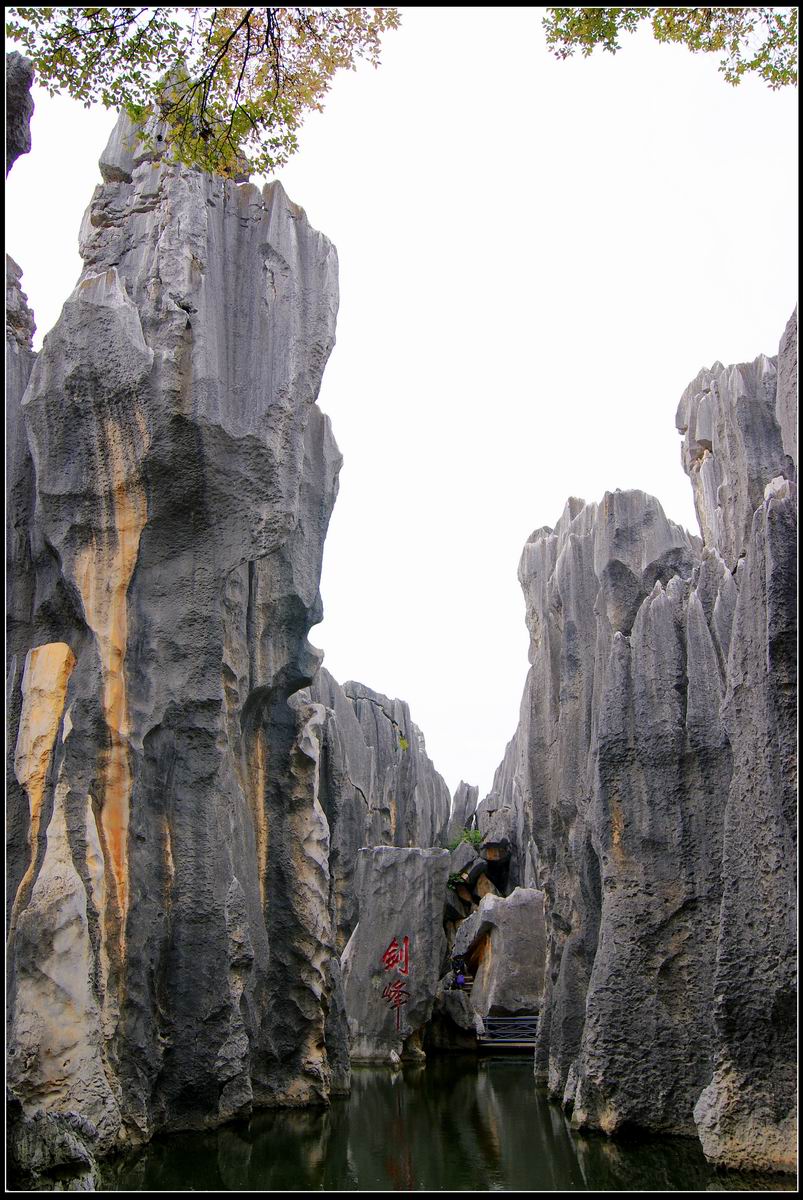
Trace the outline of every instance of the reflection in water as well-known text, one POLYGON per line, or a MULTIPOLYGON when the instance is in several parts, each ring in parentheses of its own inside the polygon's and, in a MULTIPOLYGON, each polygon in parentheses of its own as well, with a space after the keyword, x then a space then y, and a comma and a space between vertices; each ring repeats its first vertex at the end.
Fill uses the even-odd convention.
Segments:
POLYGON ((330 1108, 266 1111, 246 1122, 203 1133, 178 1134, 156 1140, 139 1152, 105 1165, 103 1183, 107 1190, 457 1190, 794 1190, 794 1181, 717 1174, 706 1162, 695 1139, 661 1139, 628 1144, 575 1134, 562 1114, 533 1084, 531 1059, 448 1057, 395 1072, 379 1068, 354 1069, 351 1097, 333 1102, 330 1108))

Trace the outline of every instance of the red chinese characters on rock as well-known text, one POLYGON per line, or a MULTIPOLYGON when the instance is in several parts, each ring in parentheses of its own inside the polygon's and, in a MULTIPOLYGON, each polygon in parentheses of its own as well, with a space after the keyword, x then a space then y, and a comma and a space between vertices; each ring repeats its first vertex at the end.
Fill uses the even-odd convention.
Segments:
POLYGON ((386 971, 397 967, 400 974, 407 976, 409 972, 409 937, 403 936, 401 948, 395 936, 381 958, 386 971))
MULTIPOLYGON (((381 957, 382 964, 385 971, 397 970, 400 975, 409 977, 410 960, 409 947, 409 937, 403 936, 401 946, 395 936, 381 957)), ((410 993, 404 989, 405 979, 396 979, 387 984, 383 990, 382 997, 396 1013, 396 1031, 400 1029, 400 1008, 409 1001, 410 993)))
POLYGON ((382 996, 396 1012, 396 1026, 397 1032, 400 1028, 400 1007, 409 1001, 409 993, 404 990, 404 981, 398 979, 392 983, 387 984, 383 991, 382 996))

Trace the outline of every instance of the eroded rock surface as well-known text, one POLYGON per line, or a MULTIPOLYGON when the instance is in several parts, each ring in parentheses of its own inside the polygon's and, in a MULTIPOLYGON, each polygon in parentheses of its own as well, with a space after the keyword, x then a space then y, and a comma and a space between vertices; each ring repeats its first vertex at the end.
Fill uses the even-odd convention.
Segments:
POLYGON ((449 867, 449 855, 446 850, 381 846, 359 850, 358 876, 360 920, 341 958, 353 1061, 394 1062, 405 1056, 421 1057, 420 1033, 431 1016, 446 944, 442 926, 444 893, 449 867))
POLYGON ((543 901, 543 892, 518 887, 507 897, 486 895, 475 912, 459 926, 452 953, 465 960, 474 979, 470 997, 471 1008, 481 1016, 513 1016, 538 1012, 542 1003, 546 952, 543 901))
POLYGON ((795 308, 782 337, 778 352, 777 369, 776 417, 781 430, 783 449, 792 461, 796 472, 798 461, 798 356, 797 349, 798 331, 797 308, 795 308))
POLYGON ((452 801, 451 812, 446 834, 447 844, 460 837, 464 830, 474 828, 476 824, 475 815, 477 807, 479 792, 478 788, 461 781, 458 786, 452 801))
POLYGON ((768 489, 768 497, 754 515, 748 552, 738 571, 739 588, 722 719, 733 750, 733 769, 725 813, 722 873, 723 893, 714 985, 715 1073, 696 1104, 694 1116, 705 1153, 714 1162, 756 1171, 795 1171, 797 1147, 797 1010, 796 831, 797 760, 796 585, 797 498, 795 485, 784 481, 768 489))
POLYGON ((6 177, 19 156, 30 152, 31 148, 30 122, 34 109, 34 103, 30 91, 35 77, 32 62, 14 50, 6 55, 6 177))
POLYGON ((531 663, 518 728, 477 819, 487 843, 510 844, 512 882, 522 878, 544 889, 547 926, 546 990, 536 1049, 536 1074, 573 1114, 574 1125, 614 1132, 632 1124, 667 1132, 699 1134, 707 1156, 722 1165, 753 1170, 790 1170, 794 1159, 793 1008, 796 1002, 794 925, 796 824, 791 796, 796 786, 795 565, 796 341, 790 321, 777 358, 700 372, 682 398, 678 415, 704 543, 667 521, 657 501, 641 492, 609 492, 598 506, 570 499, 556 528, 536 530, 524 550, 519 572, 526 599, 531 663))
POLYGON ((21 286, 22 269, 6 254, 6 345, 5 356, 6 378, 6 466, 7 486, 6 497, 7 531, 6 548, 7 560, 7 654, 11 672, 15 655, 23 659, 30 643, 28 624, 31 608, 32 568, 28 534, 32 519, 33 503, 33 465, 22 413, 21 404, 36 357, 31 345, 35 328, 34 317, 21 286))
POLYGON ((705 545, 716 547, 731 571, 747 549, 753 514, 762 502, 765 485, 775 477, 793 474, 784 443, 783 431, 776 412, 776 400, 780 398, 788 445, 792 440, 789 400, 789 381, 785 381, 779 398, 776 359, 761 355, 753 362, 723 368, 720 363, 700 372, 681 397, 675 425, 683 435, 682 464, 692 483, 697 514, 705 545))
MULTIPOLYGON (((267 1104, 326 1102, 333 1082, 327 1044, 337 1058, 328 823, 319 801, 322 706, 288 699, 311 682, 322 656, 307 643, 308 628, 320 619, 319 567, 341 459, 316 397, 333 340, 338 299, 336 252, 277 184, 241 187, 165 161, 144 160, 96 190, 82 229, 83 274, 32 369, 10 458, 12 598, 9 847, 9 1082, 26 1115, 78 1113, 94 1127, 92 1151, 146 1138, 158 1129, 202 1127, 267 1104)), ((13 322, 12 341, 25 351, 23 319, 13 322)))
POLYGON ((455 975, 451 973, 440 981, 436 993, 432 1016, 425 1032, 424 1047, 426 1051, 471 1053, 477 1051, 478 1041, 485 1033, 484 1022, 472 1006, 468 990, 451 986, 455 975))
POLYGON ((449 789, 429 758, 422 733, 411 720, 409 706, 351 681, 342 686, 322 667, 308 694, 327 709, 324 724, 320 795, 331 829, 331 871, 337 946, 342 950, 359 920, 359 893, 355 876, 358 851, 364 846, 432 847, 442 845, 449 814, 449 789))

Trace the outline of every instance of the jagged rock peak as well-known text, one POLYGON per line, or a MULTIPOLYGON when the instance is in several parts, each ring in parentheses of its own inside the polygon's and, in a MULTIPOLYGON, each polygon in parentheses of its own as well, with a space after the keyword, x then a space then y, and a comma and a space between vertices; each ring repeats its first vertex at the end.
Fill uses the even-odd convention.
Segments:
POLYGON ((33 313, 27 302, 27 296, 21 289, 22 268, 7 254, 6 259, 6 337, 16 343, 21 349, 30 351, 36 326, 33 313))
POLYGON ((797 388, 798 382, 797 355, 798 324, 796 307, 787 324, 779 346, 777 369, 776 417, 781 430, 784 451, 791 459, 797 471, 798 461, 798 407, 797 388))
POLYGON ((34 103, 30 92, 34 78, 34 70, 31 61, 14 51, 6 54, 6 177, 19 156, 29 153, 31 149, 30 124, 34 109, 34 103))
MULTIPOLYGON (((141 123, 134 122, 125 111, 121 110, 106 146, 99 159, 99 166, 103 180, 107 183, 132 181, 135 168, 145 162, 158 162, 163 158, 172 159, 168 146, 169 125, 154 111, 141 123)), ((242 155, 238 163, 240 170, 233 178, 236 183, 246 182, 251 174, 246 159, 242 155)), ((174 72, 168 72, 167 80, 174 72)))
POLYGON ((791 418, 792 355, 796 379, 796 339, 793 334, 782 342, 784 382, 780 400, 778 396, 778 360, 761 353, 753 362, 723 367, 720 362, 700 371, 683 393, 677 410, 676 427, 683 436, 682 465, 691 480, 698 519, 705 546, 716 546, 731 570, 746 551, 753 514, 762 502, 765 485, 776 476, 794 477, 794 468, 785 449, 781 421, 785 422, 787 443, 796 445, 791 418), (776 411, 776 400, 784 413, 776 411))
POLYGON ((568 501, 554 529, 544 527, 533 534, 525 545, 519 565, 519 579, 527 598, 527 623, 532 632, 537 631, 548 609, 546 589, 554 573, 560 588, 569 584, 563 578, 577 559, 577 544, 582 539, 591 557, 584 556, 582 568, 591 570, 600 588, 608 622, 613 630, 628 635, 639 606, 658 580, 664 584, 676 573, 688 578, 699 557, 701 541, 667 518, 658 500, 639 490, 605 492, 598 505, 573 498, 568 501))
POLYGON ((459 837, 464 829, 469 829, 477 825, 475 816, 479 795, 479 789, 461 780, 453 797, 450 817, 446 835, 448 843, 459 837))

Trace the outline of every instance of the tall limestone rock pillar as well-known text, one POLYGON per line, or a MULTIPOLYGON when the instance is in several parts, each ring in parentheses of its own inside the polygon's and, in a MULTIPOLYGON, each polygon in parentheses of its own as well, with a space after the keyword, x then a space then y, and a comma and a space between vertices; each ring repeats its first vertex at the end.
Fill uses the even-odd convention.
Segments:
POLYGON ((797 399, 796 317, 783 334, 778 357, 701 371, 682 396, 676 422, 683 435, 683 463, 692 483, 703 543, 668 521, 657 501, 641 492, 609 492, 598 505, 570 499, 555 529, 537 529, 524 548, 519 573, 526 599, 531 661, 518 728, 477 819, 484 834, 497 825, 512 843, 512 863, 531 874, 545 894, 547 957, 544 1005, 535 1052, 535 1074, 570 1111, 574 1125, 614 1133, 634 1124, 658 1132, 698 1134, 707 1157, 726 1167, 780 1171, 794 1170, 796 1121, 796 655, 797 399))
POLYGON ((334 940, 329 910, 328 824, 317 800, 320 707, 287 701, 312 680, 321 659, 306 637, 321 615, 319 584, 323 542, 335 497, 341 458, 316 398, 334 338, 338 295, 336 251, 277 184, 240 186, 167 161, 121 153, 117 136, 104 156, 106 183, 96 189, 81 230, 82 275, 35 364, 22 404, 21 440, 10 492, 24 498, 26 454, 31 464, 29 505, 15 502, 11 512, 16 660, 11 672, 11 769, 18 798, 9 811, 9 1083, 25 1112, 79 1113, 95 1150, 146 1138, 158 1129, 203 1127, 264 1104, 327 1102, 331 1077, 326 1048, 334 940))
MULTIPOLYGON (((29 621, 32 607, 33 577, 29 536, 33 507, 33 467, 21 407, 22 399, 36 359, 32 346, 35 322, 21 286, 22 268, 6 254, 5 432, 6 436, 6 667, 8 718, 15 728, 18 723, 22 699, 21 682, 30 641, 29 621)), ((30 121, 34 107, 29 93, 34 74, 28 60, 15 52, 6 55, 6 175, 20 154, 30 151, 30 121)), ((13 756, 9 756, 7 775, 7 855, 14 859, 24 855, 28 802, 13 770, 13 756)))
POLYGON ((722 867, 723 894, 719 926, 713 1008, 715 1035, 713 1075, 693 1113, 704 1150, 711 1161, 744 1169, 794 1171, 796 1165, 797 989, 796 893, 797 693, 797 488, 797 321, 794 313, 782 337, 778 357, 701 373, 682 397, 677 423, 684 434, 683 460, 693 484, 700 522, 707 541, 719 542, 738 588, 721 716, 734 756, 725 812, 722 867))

